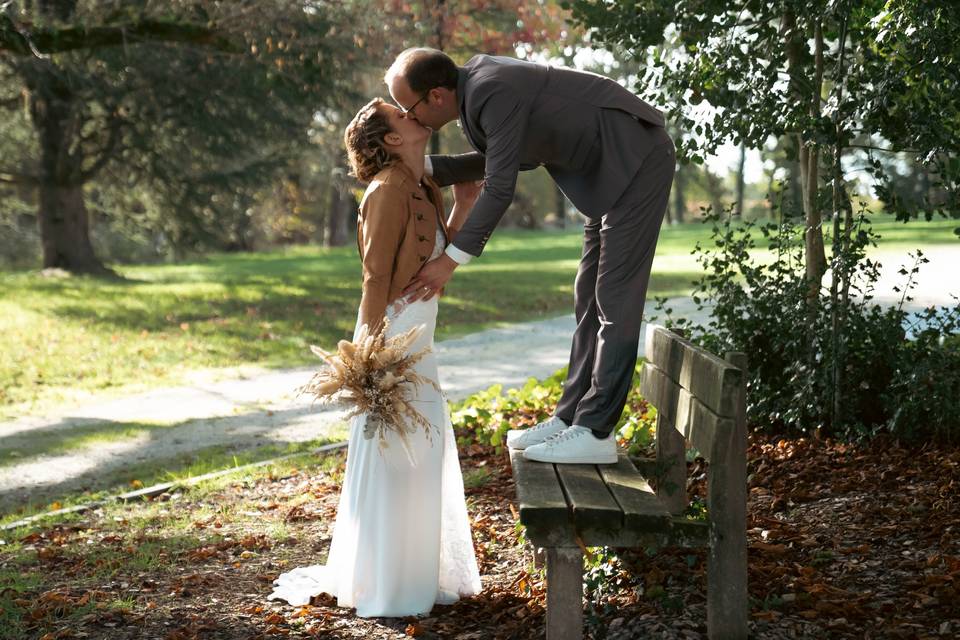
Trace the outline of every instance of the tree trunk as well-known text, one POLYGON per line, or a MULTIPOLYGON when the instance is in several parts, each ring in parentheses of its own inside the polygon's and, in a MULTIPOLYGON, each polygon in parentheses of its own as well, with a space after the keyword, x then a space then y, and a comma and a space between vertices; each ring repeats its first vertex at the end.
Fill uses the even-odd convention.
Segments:
POLYGON ((706 185, 712 210, 717 214, 721 213, 723 209, 723 202, 724 192, 723 183, 720 177, 715 175, 709 169, 703 168, 706 181, 706 185))
POLYGON ((555 201, 557 220, 560 229, 564 229, 566 226, 566 198, 559 186, 554 183, 555 193, 555 201))
MULTIPOLYGON (((815 148, 806 148, 806 169, 804 183, 804 207, 806 215, 806 236, 805 240, 806 258, 806 276, 809 284, 808 299, 812 302, 818 299, 823 277, 827 269, 822 227, 822 214, 818 197, 819 175, 819 151, 815 148)), ((815 29, 815 43, 816 75, 810 107, 810 115, 817 118, 820 114, 820 103, 823 79, 823 40, 822 25, 818 22, 815 29)), ((801 160, 801 169, 805 166, 801 160)))
POLYGON ((673 190, 673 212, 672 219, 668 221, 672 224, 682 224, 684 221, 684 216, 686 208, 685 195, 687 172, 686 167, 678 167, 676 171, 672 188, 673 190))
POLYGON ((89 217, 85 206, 82 185, 60 185, 45 181, 39 189, 38 223, 43 251, 43 268, 58 268, 75 273, 83 273, 104 275, 111 273, 95 255, 89 236, 89 217))
POLYGON ((799 161, 791 161, 788 168, 789 212, 788 218, 794 218, 803 212, 801 171, 799 161))
POLYGON ((341 200, 342 216, 344 220, 344 225, 346 237, 356 239, 359 214, 359 203, 356 198, 352 189, 345 185, 341 194, 341 200))
POLYGON ((329 190, 330 194, 327 215, 327 223, 326 246, 330 247, 343 246, 346 241, 346 230, 344 210, 342 199, 342 180, 340 176, 335 173, 331 177, 329 190))
POLYGON ((735 215, 742 218, 744 210, 745 174, 746 148, 745 143, 741 141, 740 150, 740 155, 737 173, 736 198, 735 215))
MULTIPOLYGON (((805 275, 808 282, 807 299, 811 307, 817 303, 823 276, 827 268, 822 231, 822 216, 818 199, 819 173, 819 150, 814 146, 807 146, 798 132, 796 139, 799 151, 802 198, 805 221, 805 275)), ((808 103, 810 116, 819 117, 821 108, 821 94, 823 82, 823 40, 822 25, 818 22, 815 26, 814 50, 815 60, 815 75, 810 89, 801 81, 802 67, 802 55, 806 35, 798 31, 795 16, 788 12, 784 17, 782 29, 787 41, 787 54, 791 79, 789 87, 800 103, 808 103)))
MULTIPOLYGON (((833 221, 833 270, 831 288, 832 313, 833 389, 832 425, 836 428, 843 419, 843 396, 844 372, 846 361, 845 347, 841 331, 846 325, 846 310, 848 302, 852 265, 848 263, 852 228, 852 210, 843 182, 842 158, 845 145, 845 133, 838 109, 833 116, 836 137, 834 149, 832 181, 833 221), (845 211, 844 222, 844 236, 840 237, 841 228, 840 219, 841 210, 845 211), (840 278, 842 286, 842 303, 838 298, 837 285, 840 278), (842 251, 842 257, 837 254, 842 251)), ((837 93, 837 104, 842 103, 844 72, 844 53, 847 23, 845 17, 842 24, 840 40, 838 73, 834 80, 837 93)))
POLYGON ((822 229, 822 216, 818 201, 818 174, 819 153, 816 149, 803 148, 800 153, 801 163, 801 176, 805 217, 805 273, 809 284, 808 299, 812 301, 818 297, 821 283, 827 268, 822 229))
POLYGON ((322 204, 316 207, 317 211, 316 218, 316 223, 315 227, 316 231, 313 240, 318 246, 326 246, 327 230, 329 216, 329 212, 322 204))
POLYGON ((243 211, 233 217, 230 236, 226 246, 226 251, 231 252, 252 252, 256 249, 253 237, 253 219, 243 211))
POLYGON ((89 219, 84 201, 81 165, 83 158, 78 151, 80 144, 71 150, 73 139, 80 133, 81 127, 71 90, 57 75, 57 69, 50 68, 41 71, 31 79, 30 115, 39 138, 40 172, 38 223, 43 251, 43 268, 59 268, 72 272, 104 275, 113 274, 96 256, 89 237, 89 219))

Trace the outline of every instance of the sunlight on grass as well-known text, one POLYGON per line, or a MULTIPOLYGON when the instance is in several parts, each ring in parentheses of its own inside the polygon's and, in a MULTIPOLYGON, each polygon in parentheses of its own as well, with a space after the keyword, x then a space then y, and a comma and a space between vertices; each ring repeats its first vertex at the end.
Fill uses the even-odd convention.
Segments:
POLYGON ((291 528, 284 522, 275 521, 270 523, 267 529, 267 535, 273 540, 279 542, 288 538, 291 534, 291 528))
POLYGON ((464 489, 472 489, 484 486, 490 478, 490 472, 484 468, 483 467, 468 469, 463 475, 464 489))
MULTIPOLYGON (((186 264, 115 266, 127 280, 113 281, 86 277, 44 278, 33 272, 0 272, 4 298, 0 303, 0 350, 6 355, 0 362, 0 420, 38 413, 57 405, 183 383, 187 374, 200 370, 218 371, 253 363, 260 367, 292 367, 316 362, 308 347, 311 343, 329 347, 353 332, 360 295, 360 267, 354 246, 330 249, 308 246, 251 254, 214 254, 186 264)), ((444 339, 511 322, 546 318, 572 312, 572 289, 581 250, 582 231, 498 231, 480 258, 458 269, 441 299, 437 338, 444 339)), ((694 223, 662 228, 648 297, 685 295, 702 270, 689 251, 710 238, 708 227, 694 223)), ((875 215, 875 227, 884 237, 879 252, 903 252, 918 246, 957 245, 954 220, 901 224, 875 215)))

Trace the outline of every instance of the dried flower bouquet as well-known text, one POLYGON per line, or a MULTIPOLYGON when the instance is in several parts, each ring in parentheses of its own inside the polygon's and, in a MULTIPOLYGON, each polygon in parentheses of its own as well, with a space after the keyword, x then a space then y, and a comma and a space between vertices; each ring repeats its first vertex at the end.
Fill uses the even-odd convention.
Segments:
POLYGON ((345 403, 350 409, 347 418, 365 414, 364 437, 370 439, 377 435, 381 449, 388 447, 387 432, 394 431, 400 438, 412 465, 416 465, 407 437, 421 427, 425 430, 428 440, 432 441, 432 429, 440 429, 428 421, 412 404, 412 390, 422 384, 430 384, 440 392, 437 382, 416 373, 413 366, 431 351, 429 347, 410 354, 410 349, 423 332, 424 326, 420 325, 398 335, 386 337, 389 321, 385 320, 378 333, 371 334, 366 324, 360 327, 355 342, 339 340, 336 353, 330 353, 314 345, 310 346, 311 351, 322 359, 327 366, 316 372, 308 382, 297 390, 302 394, 307 394, 324 403, 345 403))

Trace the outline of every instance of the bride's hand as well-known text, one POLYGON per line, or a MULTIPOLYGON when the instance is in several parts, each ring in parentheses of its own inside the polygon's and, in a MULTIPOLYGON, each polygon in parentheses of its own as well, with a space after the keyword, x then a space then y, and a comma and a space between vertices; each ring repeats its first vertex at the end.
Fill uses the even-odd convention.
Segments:
POLYGON ((467 182, 457 183, 453 185, 454 198, 455 204, 462 206, 460 207, 470 208, 478 198, 483 185, 483 181, 469 181, 467 182))

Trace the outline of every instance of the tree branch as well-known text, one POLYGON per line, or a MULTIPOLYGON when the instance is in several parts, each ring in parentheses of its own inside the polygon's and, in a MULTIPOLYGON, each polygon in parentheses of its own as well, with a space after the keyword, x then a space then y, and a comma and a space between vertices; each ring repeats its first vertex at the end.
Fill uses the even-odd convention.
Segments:
POLYGON ((62 28, 39 28, 31 31, 19 28, 8 16, 0 13, 0 52, 4 51, 20 56, 35 56, 79 50, 119 46, 139 41, 179 42, 210 47, 218 50, 236 53, 243 51, 244 47, 216 30, 198 24, 144 19, 121 25, 102 26, 81 28, 70 27, 62 28))
POLYGON ((113 151, 119 138, 119 134, 123 123, 122 119, 113 117, 109 129, 109 135, 108 140, 100 152, 98 158, 94 162, 86 171, 82 171, 80 175, 80 184, 85 183, 98 173, 103 167, 113 156, 113 151))
POLYGON ((0 169, 0 183, 13 184, 26 184, 35 185, 40 183, 40 178, 37 176, 8 171, 0 169))
POLYGON ((895 149, 885 148, 873 145, 850 143, 846 145, 849 148, 853 148, 873 150, 891 153, 917 153, 920 151, 913 149, 895 149))
POLYGON ((4 98, 0 98, 0 108, 9 110, 10 109, 14 109, 20 107, 23 103, 24 99, 22 95, 17 95, 4 98))

